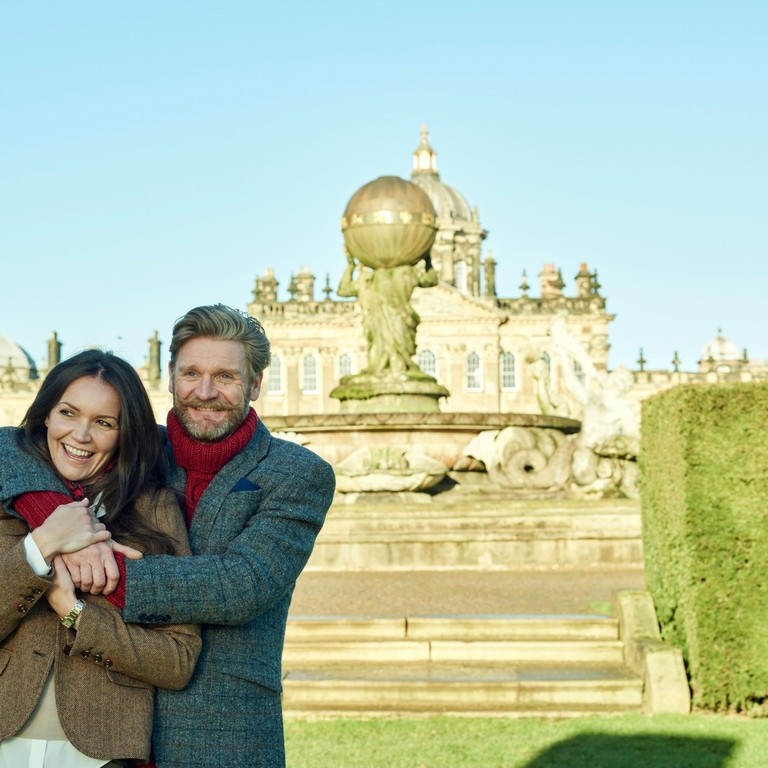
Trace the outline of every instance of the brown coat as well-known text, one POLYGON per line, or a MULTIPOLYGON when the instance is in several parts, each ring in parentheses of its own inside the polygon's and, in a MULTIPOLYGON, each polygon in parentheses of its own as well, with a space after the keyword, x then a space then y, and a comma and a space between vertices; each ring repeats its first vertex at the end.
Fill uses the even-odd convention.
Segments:
MULTIPOLYGON (((37 576, 26 561, 23 540, 29 530, 27 524, 0 505, 0 741, 15 734, 31 716, 52 667, 60 722, 71 743, 84 754, 101 759, 148 759, 153 716, 154 686, 180 690, 188 683, 200 650, 199 628, 195 625, 144 626, 124 623, 116 608, 102 596, 82 596, 86 605, 76 631, 64 628, 44 597, 52 578, 37 576)), ((143 494, 136 508, 155 527, 170 534, 178 542, 177 555, 190 554, 183 518, 171 491, 163 491, 153 500, 143 494)))

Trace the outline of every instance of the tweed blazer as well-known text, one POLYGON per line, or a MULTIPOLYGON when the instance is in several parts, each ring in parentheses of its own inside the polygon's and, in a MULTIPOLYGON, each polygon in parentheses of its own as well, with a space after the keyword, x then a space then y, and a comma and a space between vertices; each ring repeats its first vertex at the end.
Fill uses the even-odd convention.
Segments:
MULTIPOLYGON (((162 623, 202 622, 203 650, 189 686, 182 691, 158 691, 153 746, 158 768, 202 768, 278 768, 284 765, 284 753, 281 702, 281 663, 288 610, 295 582, 307 561, 334 495, 335 477, 330 465, 307 448, 272 436, 260 419, 255 433, 248 445, 218 472, 198 502, 189 533, 193 557, 181 559, 157 556, 127 562, 125 617, 127 621, 162 623)), ((168 482, 181 493, 185 489, 186 473, 175 464, 170 450, 172 466, 168 482)))
MULTIPOLYGON (((0 741, 15 734, 28 720, 37 703, 49 673, 53 673, 60 722, 70 742, 84 754, 100 759, 149 759, 155 685, 178 689, 188 682, 201 646, 199 627, 191 623, 154 627, 125 623, 114 606, 101 596, 80 596, 86 604, 76 630, 64 628, 44 597, 53 578, 36 575, 27 562, 23 541, 30 528, 13 510, 9 499, 31 490, 67 491, 52 470, 16 447, 12 429, 4 428, 0 430, 0 581, 3 587, 0 602, 0 741)), ((186 532, 174 493, 163 489, 156 495, 142 494, 135 509, 150 524, 174 538, 179 555, 189 554, 186 532)))

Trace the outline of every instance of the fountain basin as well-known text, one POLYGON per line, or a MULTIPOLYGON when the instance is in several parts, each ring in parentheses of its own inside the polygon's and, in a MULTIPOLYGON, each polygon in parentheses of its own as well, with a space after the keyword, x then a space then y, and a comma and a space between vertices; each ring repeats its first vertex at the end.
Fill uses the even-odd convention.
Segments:
POLYGON ((264 422, 273 433, 295 433, 302 443, 335 466, 339 464, 356 451, 363 448, 399 448, 405 450, 416 450, 443 463, 448 471, 464 456, 463 451, 473 438, 482 432, 515 427, 555 430, 567 435, 577 433, 581 425, 579 421, 563 417, 534 414, 508 413, 439 413, 350 413, 276 416, 264 416, 264 422))

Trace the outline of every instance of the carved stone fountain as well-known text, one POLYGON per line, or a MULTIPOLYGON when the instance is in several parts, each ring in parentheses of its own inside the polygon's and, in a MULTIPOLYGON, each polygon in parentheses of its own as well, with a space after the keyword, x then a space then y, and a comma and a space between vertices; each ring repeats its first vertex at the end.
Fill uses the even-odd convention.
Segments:
POLYGON ((456 489, 498 489, 524 496, 562 495, 568 487, 574 444, 568 437, 579 431, 581 422, 554 414, 440 413, 439 400, 451 393, 414 363, 419 318, 410 301, 414 288, 435 286, 438 279, 428 256, 438 227, 437 217, 429 197, 417 185, 394 176, 383 176, 361 187, 350 199, 341 221, 348 264, 337 289, 340 296, 355 296, 360 303, 368 355, 366 369, 344 377, 330 395, 340 400, 340 414, 270 418, 270 426, 304 442, 331 462, 336 469, 338 490, 343 494, 385 494, 395 492, 426 492, 435 494, 456 489))

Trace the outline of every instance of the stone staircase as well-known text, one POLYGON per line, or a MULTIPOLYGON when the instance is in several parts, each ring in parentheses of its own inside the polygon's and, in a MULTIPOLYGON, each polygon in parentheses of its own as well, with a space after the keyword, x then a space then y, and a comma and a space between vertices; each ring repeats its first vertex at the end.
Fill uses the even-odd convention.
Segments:
POLYGON ((284 656, 283 706, 286 717, 394 716, 401 717, 448 714, 471 716, 544 717, 558 718, 599 713, 641 711, 643 699, 643 681, 624 664, 624 649, 616 619, 602 616, 422 616, 399 619, 335 617, 293 618, 289 623, 284 656))
POLYGON ((522 605, 522 596, 502 586, 493 609, 477 609, 471 585, 515 584, 523 573, 535 591, 541 573, 558 574, 556 580, 542 579, 552 589, 569 587, 569 570, 611 574, 612 569, 628 568, 642 574, 642 542, 639 504, 635 501, 510 500, 503 497, 453 497, 450 502, 402 494, 395 500, 381 497, 334 504, 304 573, 315 591, 306 596, 300 579, 288 623, 284 656, 283 705, 286 718, 452 715, 562 718, 588 714, 636 711, 684 711, 687 693, 681 660, 662 647, 650 597, 643 591, 625 591, 611 615, 546 610, 555 596, 537 595, 535 612, 522 605), (455 575, 467 583, 463 596, 428 587, 455 575), (675 676, 679 695, 667 696, 666 678, 675 676), (393 582, 387 590, 369 588, 383 579, 393 582), (422 602, 416 607, 411 593, 417 593, 422 602), (647 658, 655 659, 650 674, 647 658))
POLYGON ((640 510, 638 501, 624 499, 587 501, 579 500, 511 500, 500 495, 472 496, 437 502, 422 494, 401 494, 404 498, 393 502, 360 500, 352 504, 333 504, 307 567, 315 570, 456 569, 589 567, 643 565, 640 510))

